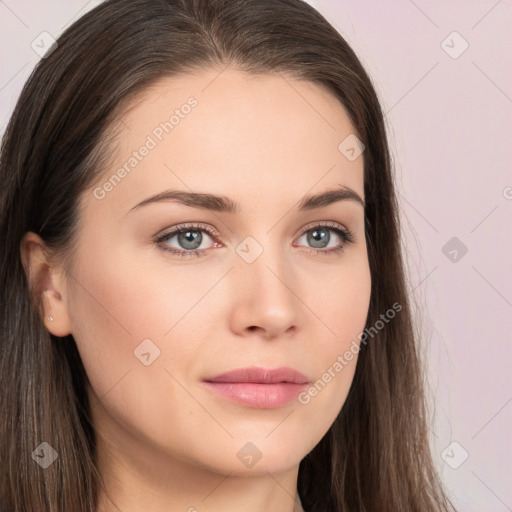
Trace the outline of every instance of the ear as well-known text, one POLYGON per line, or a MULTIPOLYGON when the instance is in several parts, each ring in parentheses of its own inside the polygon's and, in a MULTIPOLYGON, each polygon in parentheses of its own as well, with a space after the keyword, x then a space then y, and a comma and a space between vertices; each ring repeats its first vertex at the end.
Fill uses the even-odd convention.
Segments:
POLYGON ((66 297, 65 276, 63 269, 53 266, 48 256, 44 242, 39 235, 28 231, 23 237, 20 244, 21 259, 29 282, 31 291, 35 300, 42 301, 42 306, 44 313, 43 322, 46 328, 51 334, 61 337, 71 334, 71 325, 66 297))

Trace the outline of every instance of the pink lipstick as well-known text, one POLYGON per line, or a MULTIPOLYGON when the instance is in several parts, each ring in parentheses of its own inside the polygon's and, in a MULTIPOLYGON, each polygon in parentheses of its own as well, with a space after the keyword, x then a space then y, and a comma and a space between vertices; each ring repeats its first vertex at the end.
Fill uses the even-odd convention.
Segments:
POLYGON ((281 407, 293 400, 308 385, 308 378, 301 373, 291 368, 285 367, 274 369, 267 369, 259 367, 250 367, 233 370, 204 380, 205 385, 210 389, 237 403, 255 408, 269 409, 281 407))

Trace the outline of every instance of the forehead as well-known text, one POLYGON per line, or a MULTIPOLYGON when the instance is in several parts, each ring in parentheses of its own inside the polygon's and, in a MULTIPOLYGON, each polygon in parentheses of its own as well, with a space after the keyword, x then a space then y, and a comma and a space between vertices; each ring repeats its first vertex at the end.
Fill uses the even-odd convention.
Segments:
POLYGON ((363 197, 363 158, 348 160, 339 147, 343 140, 354 135, 354 128, 346 111, 339 100, 323 86, 310 82, 298 80, 281 73, 254 75, 231 69, 210 69, 160 80, 137 97, 119 117, 119 133, 115 140, 114 159, 98 184, 106 183, 115 173, 122 174, 113 180, 108 192, 108 202, 126 210, 145 197, 172 188, 236 196, 237 202, 251 204, 266 198, 279 201, 285 195, 301 197, 307 193, 343 185, 350 187, 363 197))

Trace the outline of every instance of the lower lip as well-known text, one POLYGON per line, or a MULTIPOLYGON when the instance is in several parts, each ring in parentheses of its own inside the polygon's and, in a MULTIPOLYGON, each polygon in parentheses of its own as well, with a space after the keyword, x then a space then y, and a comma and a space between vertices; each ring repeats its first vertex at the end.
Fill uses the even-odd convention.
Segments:
POLYGON ((307 384, 299 384, 282 382, 273 384, 238 382, 204 382, 209 388, 235 402, 254 408, 271 409, 281 407, 288 403, 297 397, 300 392, 305 388, 307 384))

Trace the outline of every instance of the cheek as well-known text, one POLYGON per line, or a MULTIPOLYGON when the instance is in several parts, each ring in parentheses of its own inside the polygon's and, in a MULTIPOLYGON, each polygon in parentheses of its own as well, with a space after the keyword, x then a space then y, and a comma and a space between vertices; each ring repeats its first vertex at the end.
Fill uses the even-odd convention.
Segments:
POLYGON ((371 288, 371 278, 368 260, 364 254, 353 253, 343 262, 330 268, 324 269, 322 273, 310 271, 308 279, 304 283, 303 296, 307 298, 307 303, 311 310, 321 321, 324 334, 318 340, 322 348, 318 355, 327 355, 332 358, 333 353, 337 353, 352 342, 365 327, 370 302, 371 288))
POLYGON ((147 255, 117 251, 113 245, 102 251, 98 251, 92 258, 82 253, 79 265, 74 270, 68 291, 73 335, 91 385, 96 395, 114 400, 129 414, 130 409, 136 417, 143 408, 137 397, 143 392, 156 399, 158 394, 168 397, 170 393, 176 395, 172 388, 180 388, 164 370, 167 369, 181 381, 183 377, 194 373, 203 342, 208 337, 205 328, 212 323, 220 304, 213 301, 208 292, 219 278, 218 273, 209 271, 206 265, 200 273, 199 266, 189 266, 187 271, 161 264, 153 265, 147 255))
POLYGON ((199 339, 198 333, 190 329, 190 325, 200 325, 195 323, 187 323, 186 313, 197 300, 197 294, 206 292, 198 284, 192 285, 186 275, 175 273, 173 279, 163 279, 159 273, 135 260, 114 258, 87 260, 75 272, 73 283, 69 290, 70 313, 74 337, 93 392, 91 399, 94 410, 97 396, 109 414, 101 413, 101 429, 109 430, 109 416, 137 432, 139 436, 163 440, 169 437, 168 425, 174 422, 176 409, 185 417, 201 417, 188 396, 173 379, 175 374, 179 382, 184 382, 183 376, 194 370, 196 346, 189 340, 199 339), (174 372, 175 362, 179 360, 179 372, 174 372), (166 403, 175 405, 173 409, 162 405, 166 403), (179 343, 186 338, 188 343, 179 343))
POLYGON ((321 331, 324 335, 317 335, 315 344, 308 347, 309 359, 315 362, 315 379, 312 385, 299 396, 299 402, 318 418, 322 418, 322 424, 324 428, 333 422, 343 405, 352 383, 358 358, 360 346, 359 336, 365 328, 371 293, 371 277, 367 258, 355 258, 344 266, 340 265, 334 272, 332 268, 328 276, 324 275, 318 279, 316 288, 309 283, 308 304, 321 320, 321 331))
POLYGON ((191 279, 191 272, 176 271, 164 273, 148 264, 148 258, 140 257, 126 257, 110 252, 110 257, 101 259, 85 260, 75 272, 71 292, 71 310, 74 334, 83 336, 104 347, 133 348, 145 338, 161 339, 173 328, 207 289, 206 282, 203 286, 200 279, 191 279), (94 329, 94 337, 90 331, 94 329))
POLYGON ((73 271, 73 278, 69 290, 69 309, 72 325, 72 332, 91 383, 97 394, 101 396, 112 388, 127 371, 139 369, 142 365, 134 352, 143 340, 152 340, 159 351, 162 347, 161 341, 165 332, 183 315, 181 303, 177 298, 177 290, 183 286, 178 277, 176 281, 164 283, 144 267, 141 263, 104 250, 103 254, 110 254, 110 258, 82 258, 80 266, 73 271))

